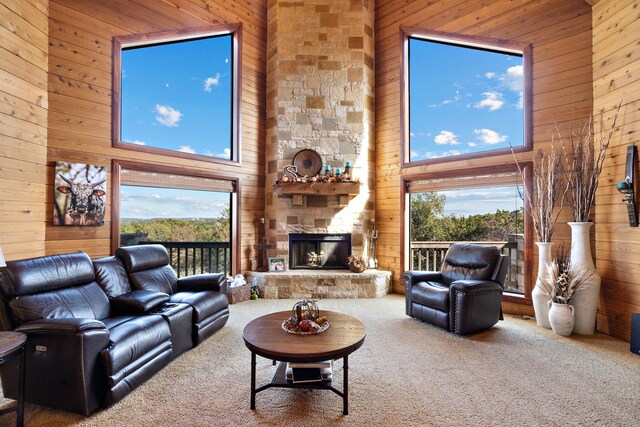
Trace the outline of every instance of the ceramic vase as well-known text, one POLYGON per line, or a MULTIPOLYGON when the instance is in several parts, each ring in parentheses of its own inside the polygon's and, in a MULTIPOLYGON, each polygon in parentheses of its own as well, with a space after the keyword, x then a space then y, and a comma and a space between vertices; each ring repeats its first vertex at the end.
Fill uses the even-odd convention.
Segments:
POLYGON ((564 336, 570 336, 574 328, 574 307, 568 304, 554 303, 556 302, 548 301, 549 313, 549 321, 552 329, 556 334, 564 336))
POLYGON ((550 329, 551 327, 548 316, 549 312, 548 302, 550 301, 550 296, 542 290, 549 287, 545 283, 544 279, 548 272, 546 265, 551 262, 552 250, 553 242, 536 242, 538 249, 538 274, 534 288, 531 293, 535 314, 536 322, 538 326, 550 329))
POLYGON ((596 313, 599 300, 601 277, 597 274, 591 253, 590 242, 590 229, 593 223, 589 222, 570 222, 571 232, 571 245, 570 256, 572 267, 576 274, 584 275, 588 285, 586 289, 575 294, 569 303, 575 308, 575 319, 574 332, 578 334, 593 334, 595 330, 596 320, 596 313))

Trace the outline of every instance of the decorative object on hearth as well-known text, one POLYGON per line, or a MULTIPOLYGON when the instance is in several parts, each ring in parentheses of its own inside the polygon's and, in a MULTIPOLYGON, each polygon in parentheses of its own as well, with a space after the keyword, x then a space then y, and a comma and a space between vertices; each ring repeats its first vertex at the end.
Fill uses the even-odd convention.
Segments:
POLYGON ((286 269, 286 259, 283 257, 269 257, 268 260, 268 271, 270 272, 285 271, 286 269))
POLYGON ((298 173, 303 176, 315 176, 321 171, 323 162, 321 157, 315 150, 309 149, 303 149, 297 153, 293 158, 293 164, 297 169, 298 173))
POLYGON ((565 154, 566 164, 564 168, 568 185, 567 202, 572 212, 575 222, 570 222, 572 241, 570 255, 573 266, 576 270, 583 272, 589 276, 589 283, 585 290, 575 297, 571 303, 575 309, 575 319, 574 332, 581 334, 591 334, 595 333, 597 307, 599 303, 601 278, 596 271, 591 254, 589 231, 593 223, 589 219, 597 188, 600 175, 609 145, 613 135, 622 102, 622 98, 617 106, 609 128, 605 132, 602 114, 600 116, 599 130, 596 130, 594 116, 590 116, 588 121, 577 132, 570 128, 566 143, 560 130, 556 127, 556 134, 566 150, 565 154))
POLYGON ((553 331, 560 335, 567 336, 571 335, 574 327, 574 307, 569 305, 574 297, 579 293, 585 291, 590 285, 590 273, 581 269, 572 263, 571 256, 566 254, 562 246, 557 252, 556 256, 551 262, 546 265, 547 271, 542 280, 544 286, 543 291, 546 292, 550 299, 548 303, 549 311, 549 322, 553 331))
POLYGON ((255 300, 259 299, 259 289, 257 285, 252 285, 250 291, 250 298, 251 300, 255 300))
POLYGON ((357 255, 352 255, 347 258, 348 264, 349 269, 353 272, 361 273, 362 272, 367 269, 367 264, 365 259, 363 256, 357 255))
POLYGON ((310 335, 320 333, 328 329, 330 325, 326 317, 320 315, 320 311, 315 300, 306 299, 297 302, 293 305, 291 316, 283 321, 282 328, 289 333, 301 335, 310 335))

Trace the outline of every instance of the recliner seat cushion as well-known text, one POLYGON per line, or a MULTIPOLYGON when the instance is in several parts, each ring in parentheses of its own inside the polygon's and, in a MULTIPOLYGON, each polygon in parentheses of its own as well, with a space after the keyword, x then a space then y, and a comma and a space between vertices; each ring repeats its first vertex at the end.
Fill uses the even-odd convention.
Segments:
POLYGON ((170 332, 168 323, 159 315, 130 317, 126 322, 120 323, 110 329, 109 344, 101 353, 104 367, 112 385, 117 383, 139 367, 136 361, 149 359, 166 350, 170 345, 170 332))
POLYGON ((187 292, 180 292, 171 296, 170 301, 172 303, 183 303, 191 305, 194 310, 194 323, 198 323, 210 316, 228 307, 228 300, 225 294, 215 291, 203 291, 195 293, 187 292))
POLYGON ((84 285, 30 295, 19 296, 10 301, 10 309, 15 320, 21 323, 35 320, 61 318, 84 318, 101 320, 108 317, 110 312, 109 299, 95 281, 84 285))
POLYGON ((411 289, 411 300, 416 303, 442 311, 449 312, 449 288, 438 283, 434 282, 417 282, 411 289))

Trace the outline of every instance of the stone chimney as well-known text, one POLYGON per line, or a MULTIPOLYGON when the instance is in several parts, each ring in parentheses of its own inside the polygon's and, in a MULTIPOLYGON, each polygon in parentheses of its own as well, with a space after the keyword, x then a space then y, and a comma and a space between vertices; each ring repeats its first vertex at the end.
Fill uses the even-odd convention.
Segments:
POLYGON ((267 105, 266 178, 266 229, 270 256, 288 256, 288 233, 352 233, 352 254, 363 254, 374 213, 374 6, 371 0, 270 0, 268 11, 267 105), (324 165, 343 168, 348 160, 352 166, 352 176, 361 182, 358 195, 325 194, 296 196, 289 194, 285 195, 273 186, 297 152, 303 149, 313 149, 320 154, 324 165))

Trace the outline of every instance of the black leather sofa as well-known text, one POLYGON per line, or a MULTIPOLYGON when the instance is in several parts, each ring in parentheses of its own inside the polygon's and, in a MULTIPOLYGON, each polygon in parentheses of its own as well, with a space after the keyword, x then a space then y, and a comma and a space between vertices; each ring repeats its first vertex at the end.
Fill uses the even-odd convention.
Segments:
POLYGON ((502 317, 501 306, 503 287, 509 265, 509 256, 501 254, 495 246, 476 244, 453 243, 444 256, 440 272, 418 271, 408 271, 403 274, 405 285, 406 315, 410 316, 435 325, 460 335, 466 335, 488 329, 497 323, 502 317))
MULTIPOLYGON (((15 330, 27 333, 25 397, 27 402, 87 415, 99 408, 112 405, 163 368, 168 362, 223 327, 229 315, 224 274, 212 274, 178 279, 168 263, 168 256, 162 246, 142 245, 122 250, 122 259, 118 256, 92 260, 83 252, 6 262, 8 267, 0 270, 0 327, 4 330, 15 330), (148 277, 134 274, 141 265, 157 265, 160 259, 167 264, 148 277), (153 287, 160 282, 170 283, 173 290, 190 289, 186 294, 160 292, 153 287), (166 257, 159 256, 163 249, 166 257)), ((9 362, 0 367, 4 397, 17 397, 17 370, 9 362)))

